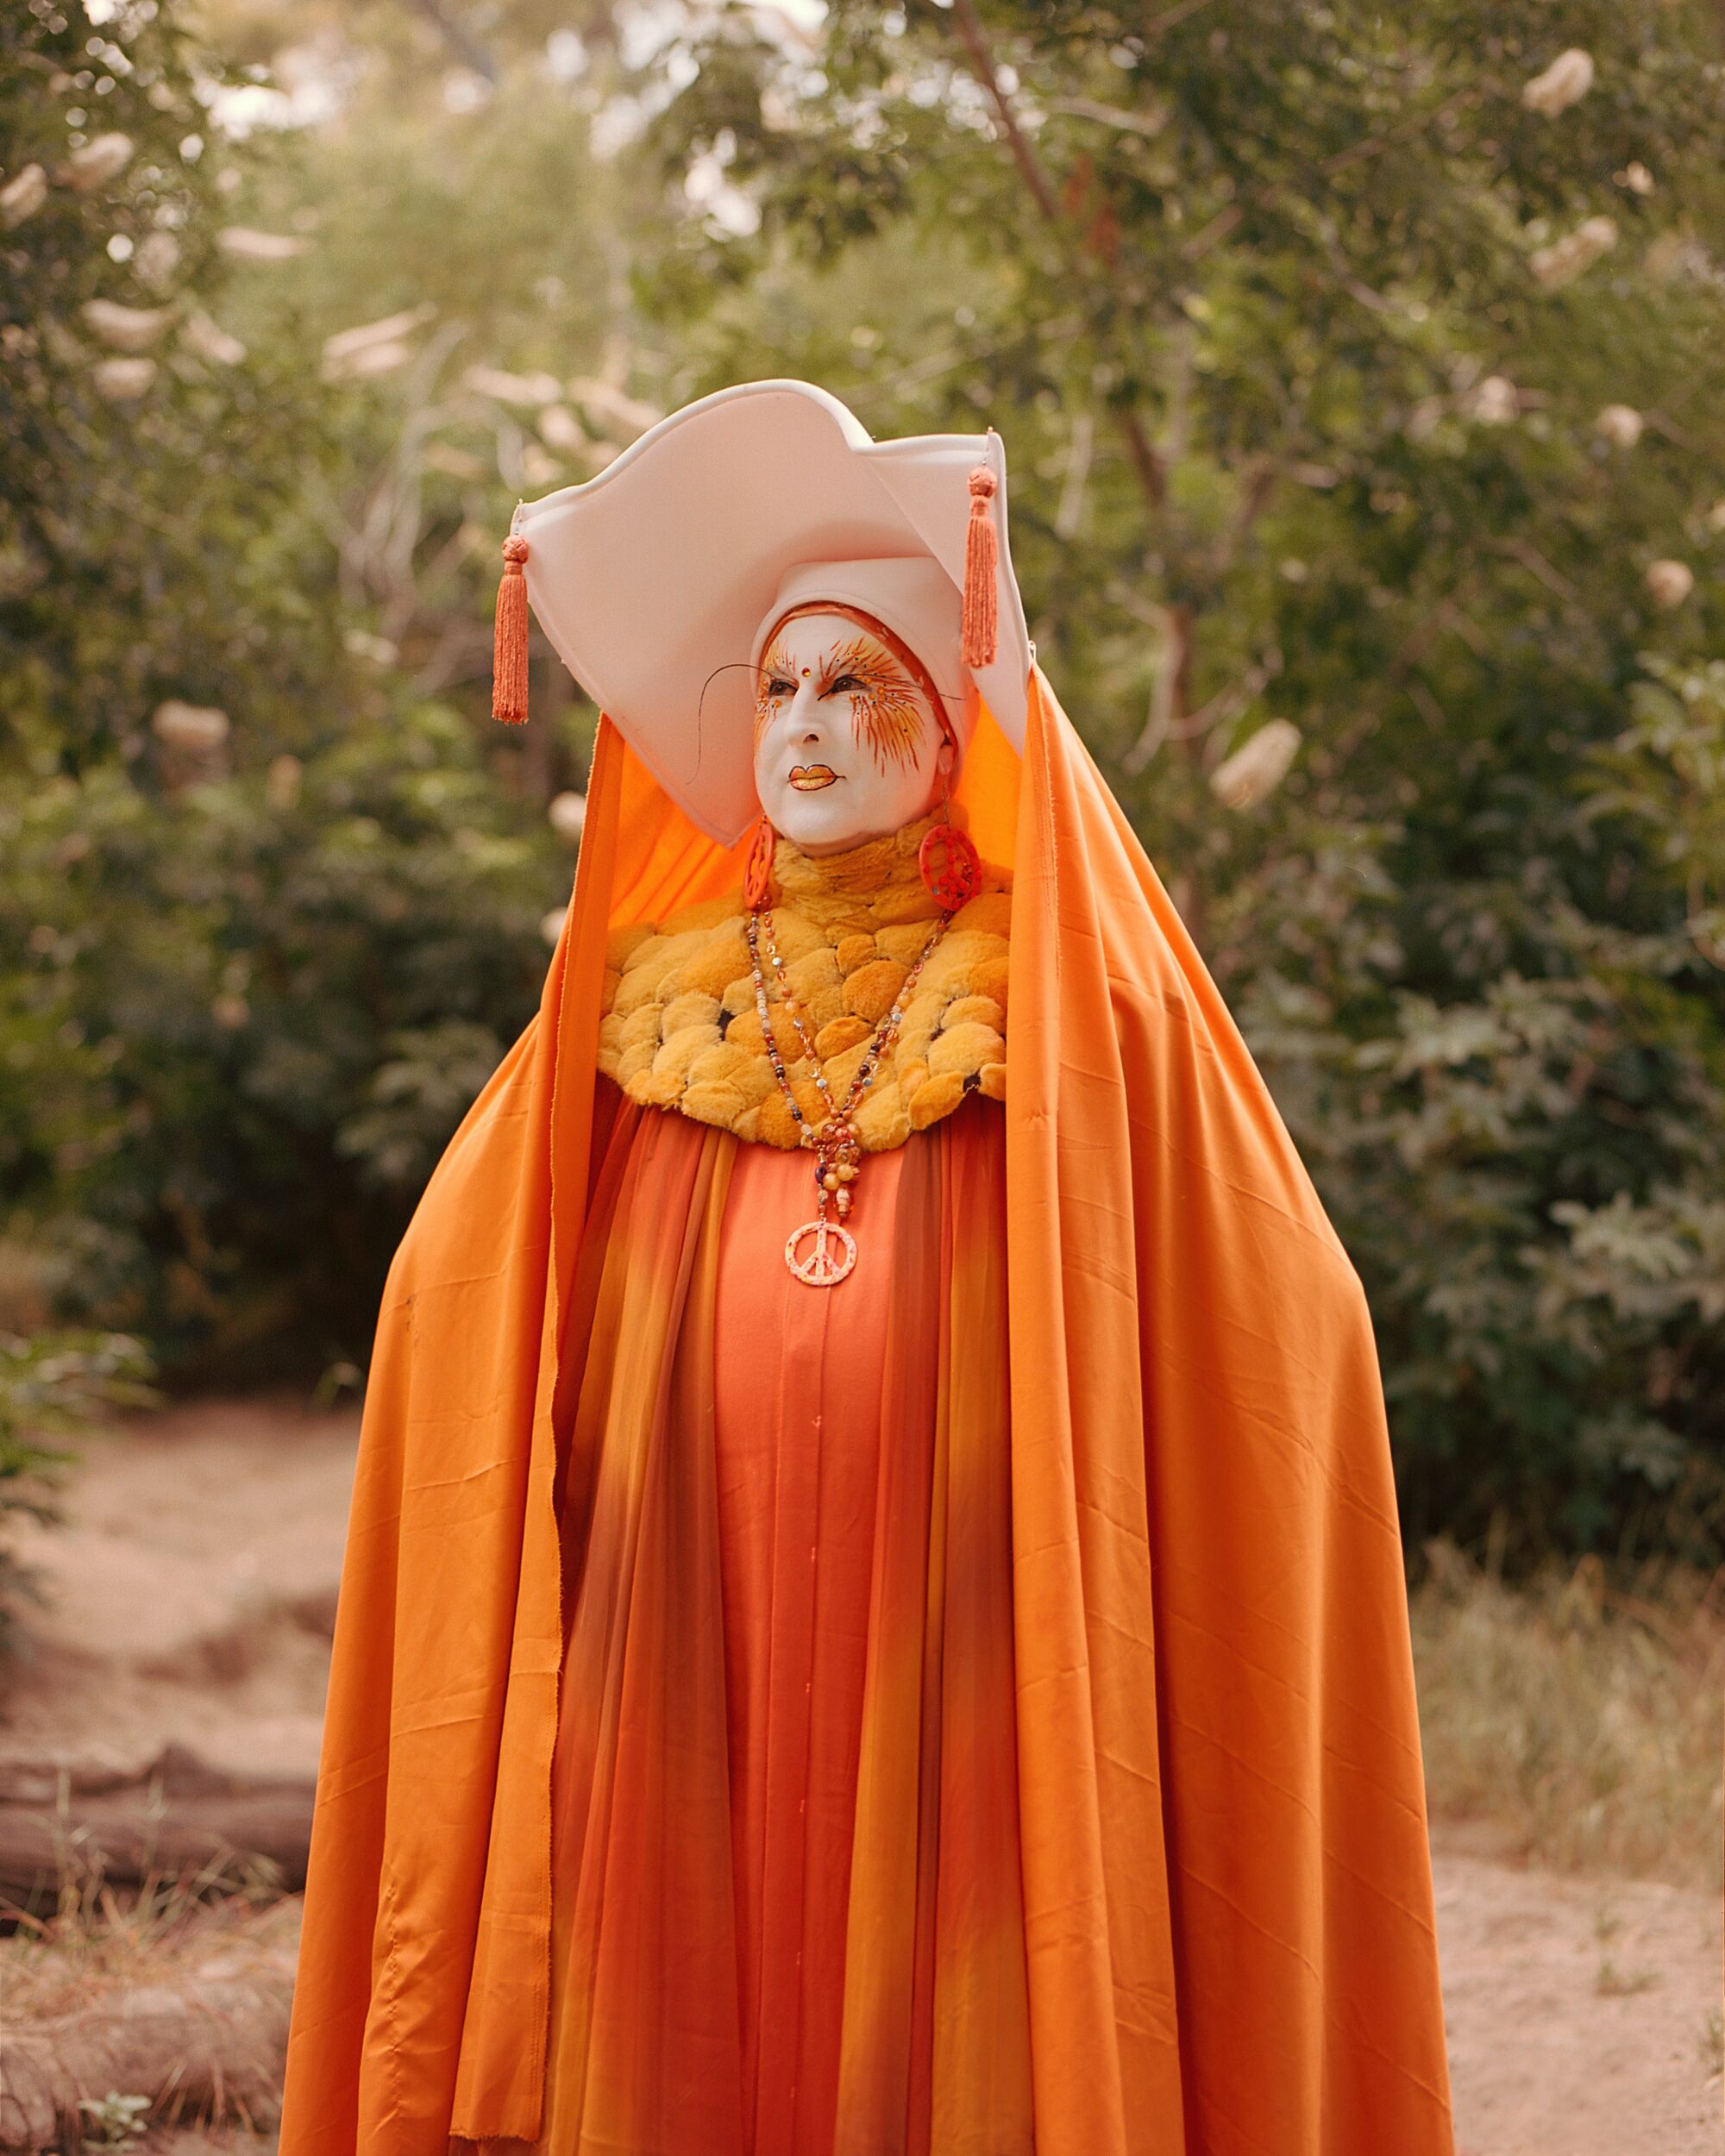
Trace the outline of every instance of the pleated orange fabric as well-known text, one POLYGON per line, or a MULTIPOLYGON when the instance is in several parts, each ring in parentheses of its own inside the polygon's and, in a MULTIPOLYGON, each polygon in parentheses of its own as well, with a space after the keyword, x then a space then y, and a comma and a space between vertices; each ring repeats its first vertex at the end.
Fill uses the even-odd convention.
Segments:
MULTIPOLYGON (((715 1287, 715 1431, 742 2043, 743 2147, 760 2156, 831 2150, 837 2114, 852 1836, 868 1663, 874 1539, 884 1451, 905 1443, 924 1456, 937 1409, 940 1299, 925 1290, 940 1272, 936 1141, 923 1138, 878 1157, 858 1188, 862 1258, 839 1294, 810 1290, 792 1277, 781 1258, 786 1233, 812 1212, 807 1159, 758 1144, 737 1147, 715 1287), (887 1401, 906 1426, 884 1429, 887 1401)), ((1005 1414, 997 1427, 1002 1496, 1007 1468, 1005 1414)), ((1009 1597, 1009 1549, 1001 1547, 1000 1582, 1009 1597)))
POLYGON ((1030 2044, 1016 1816, 1001 1111, 982 1100, 869 1166, 855 1221, 865 1247, 845 1300, 794 1283, 781 1261, 785 1234, 810 1208, 807 1163, 633 1103, 613 1112, 569 1325, 583 1373, 561 1483, 566 1575, 575 1581, 554 1781, 551 2038, 545 2151, 688 2148, 728 2156, 826 2156, 837 2147, 1030 2152, 1030 2044))
MULTIPOLYGON (((1411 1658, 1383 1398, 1364 1298, 1235 1027, 1118 807, 1038 671, 1021 764, 984 714, 957 794, 979 847, 1014 874, 1000 1265, 1007 1313, 1014 1789, 1032 2142, 1038 2156, 1447 2156, 1452 2148, 1411 1658)), ((564 1638, 556 1431, 574 1427, 590 1358, 565 1351, 595 1177, 593 1069, 605 929, 737 887, 742 866, 696 832, 602 721, 574 900, 536 1024, 511 1053, 451 1144, 390 1275, 371 1379, 337 1632, 289 2068, 282 2150, 442 2156, 448 2136, 536 2138, 543 2117, 553 1964, 552 1796, 564 1638)), ((937 2014, 926 2069, 898 1978, 927 1891, 905 1821, 927 1818, 929 1762, 902 1734, 928 1726, 915 1672, 894 1660, 859 1754, 834 2148, 849 2156, 913 2149, 925 2076, 931 2151, 995 2147, 944 2113, 944 2052, 981 2056, 991 2040, 962 1977, 937 2014)), ((612 1963, 600 1924, 589 2081, 610 2131, 668 2012, 724 2054, 741 2040, 694 1985, 668 2001, 651 1984, 652 1908, 612 1963)), ((720 1638, 683 1639, 669 1591, 643 1619, 661 1649, 645 1731, 612 1712, 596 1675, 580 1712, 674 1788, 707 1786, 716 1733, 676 1720, 668 1702, 723 1685, 720 1638)), ((661 1288, 706 1298, 724 1212, 717 1140, 681 1218, 707 1223, 661 1288)), ((709 2116, 608 2145, 614 2156, 676 2156, 715 2147, 709 2116)), ((736 1953, 733 1853, 699 1814, 699 1882, 726 1881, 736 1953)), ((649 1299, 639 1367, 673 1387, 664 1313, 649 1299)), ((902 1614, 931 1576, 926 1560, 875 1582, 875 1604, 902 1614)), ((995 1938, 982 1906, 950 1939, 995 1938)), ((883 1614, 883 1642, 915 1636, 883 1614)))

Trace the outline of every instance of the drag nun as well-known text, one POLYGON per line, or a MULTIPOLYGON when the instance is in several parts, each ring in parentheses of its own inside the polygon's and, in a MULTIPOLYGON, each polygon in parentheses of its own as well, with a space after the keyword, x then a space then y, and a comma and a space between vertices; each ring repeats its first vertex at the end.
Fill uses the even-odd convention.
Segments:
POLYGON ((781 379, 727 388, 663 419, 595 479, 517 511, 498 605, 497 716, 525 718, 527 608, 601 711, 574 891, 536 1014, 451 1139, 392 1269, 378 1326, 339 1609, 283 2122, 283 2156, 441 2156, 447 2147, 590 2156, 1446 2156, 1452 2145, 1407 1611, 1383 1397, 1364 1297, 1237 1030, 1121 812, 1037 664, 1011 562, 1000 435, 874 440, 819 387, 781 379))

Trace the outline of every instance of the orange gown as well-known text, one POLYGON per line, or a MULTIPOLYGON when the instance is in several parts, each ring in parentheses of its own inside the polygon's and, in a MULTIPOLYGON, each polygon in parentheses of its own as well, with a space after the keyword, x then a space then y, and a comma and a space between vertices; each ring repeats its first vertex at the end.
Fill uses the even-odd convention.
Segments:
POLYGON ((783 1263, 786 1235, 814 1210, 808 1159, 624 1100, 602 1080, 593 1199, 567 1342, 583 1365, 561 1489, 568 1649, 553 1794, 554 1964, 547 2156, 618 2144, 698 2156, 819 2156, 884 2146, 1030 2151, 1030 2041, 1016 1831, 1000 1109, 980 1099, 896 1150, 868 1156, 856 1190, 857 1267, 831 1291, 800 1285, 783 1263), (659 1414, 618 1407, 634 1382, 661 1376, 630 1352, 642 1302, 663 1299, 673 1374, 659 1414), (993 1260, 960 1263, 968 1341, 954 1361, 949 1292, 953 1237, 994 1239, 993 1260), (627 2095, 630 2056, 652 2058, 650 2120, 627 2095), (594 1708, 615 1688, 618 1734, 611 1751, 594 1708))
MULTIPOLYGON (((940 1166, 941 1266, 921 1287, 943 1344, 934 1431, 909 1430, 917 1473, 880 1482, 850 1877, 834 2156, 985 2156, 1028 2147, 1016 2040, 1027 1971, 1035 2156, 1453 2156, 1412 1658, 1383 1395, 1365 1297, 1219 993, 1046 678, 1035 672, 1021 759, 985 713, 954 797, 981 851, 1013 874, 1002 1194, 963 1168, 975 1101, 928 1133, 940 1166), (1001 1444, 1010 1457, 1010 1621, 997 1612, 1001 1444)), ((674 1141, 628 1149, 643 1179, 628 1238, 587 1236, 598 1043, 611 934, 737 889, 743 863, 696 830, 602 718, 574 894, 539 1009, 448 1148, 389 1275, 373 1360, 339 1609, 285 2094, 281 2156, 430 2156, 499 2139, 513 2156, 543 2133, 546 2090, 583 2135, 558 2156, 727 2155, 743 2132, 735 1883, 710 1319, 734 1142, 656 1116, 674 1141), (559 1545, 558 1433, 619 1441, 568 1447, 564 1509, 590 1560, 572 1582, 559 1545), (552 1766, 565 1749, 562 1884, 552 1954, 552 1766), (605 1321, 583 1333, 570 1315, 583 1297, 605 1321)))

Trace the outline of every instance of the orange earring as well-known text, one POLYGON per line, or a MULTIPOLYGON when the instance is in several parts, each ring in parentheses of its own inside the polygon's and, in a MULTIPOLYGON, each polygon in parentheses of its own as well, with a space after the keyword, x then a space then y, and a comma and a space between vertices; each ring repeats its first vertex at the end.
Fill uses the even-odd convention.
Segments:
POLYGON ((759 912, 768 904, 771 895, 772 868, 777 834, 764 812, 757 821, 745 861, 743 889, 743 902, 751 912, 759 912))
POLYGON ((923 882, 944 910, 950 913, 963 906, 976 893, 981 874, 980 856, 969 837, 952 823, 949 782, 944 775, 941 819, 925 836, 919 851, 919 870, 923 882))

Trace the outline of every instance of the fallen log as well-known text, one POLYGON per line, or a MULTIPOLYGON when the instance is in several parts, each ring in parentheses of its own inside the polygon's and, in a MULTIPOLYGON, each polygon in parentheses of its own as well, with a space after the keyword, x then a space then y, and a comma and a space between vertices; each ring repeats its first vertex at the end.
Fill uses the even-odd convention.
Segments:
POLYGON ((271 1883, 286 1892, 304 1885, 315 1784, 310 1779, 248 1779, 221 1772, 182 1747, 170 1746, 128 1782, 103 1775, 90 1788, 49 1768, 9 1774, 0 1796, 0 1900, 28 1907, 58 1894, 63 1884, 97 1878, 112 1886, 135 1885, 150 1879, 192 1877, 210 1886, 233 1883, 267 1866, 271 1883))
POLYGON ((31 2152, 78 2144, 78 2130, 91 2125, 82 2104, 100 2105, 115 2096, 147 2098, 151 2117, 169 2122, 192 2116, 254 2125, 273 2123, 278 2114, 292 1981, 291 1956, 240 1975, 209 1975, 126 1990, 72 2014, 8 2031, 0 2067, 0 2152, 31 2152))

